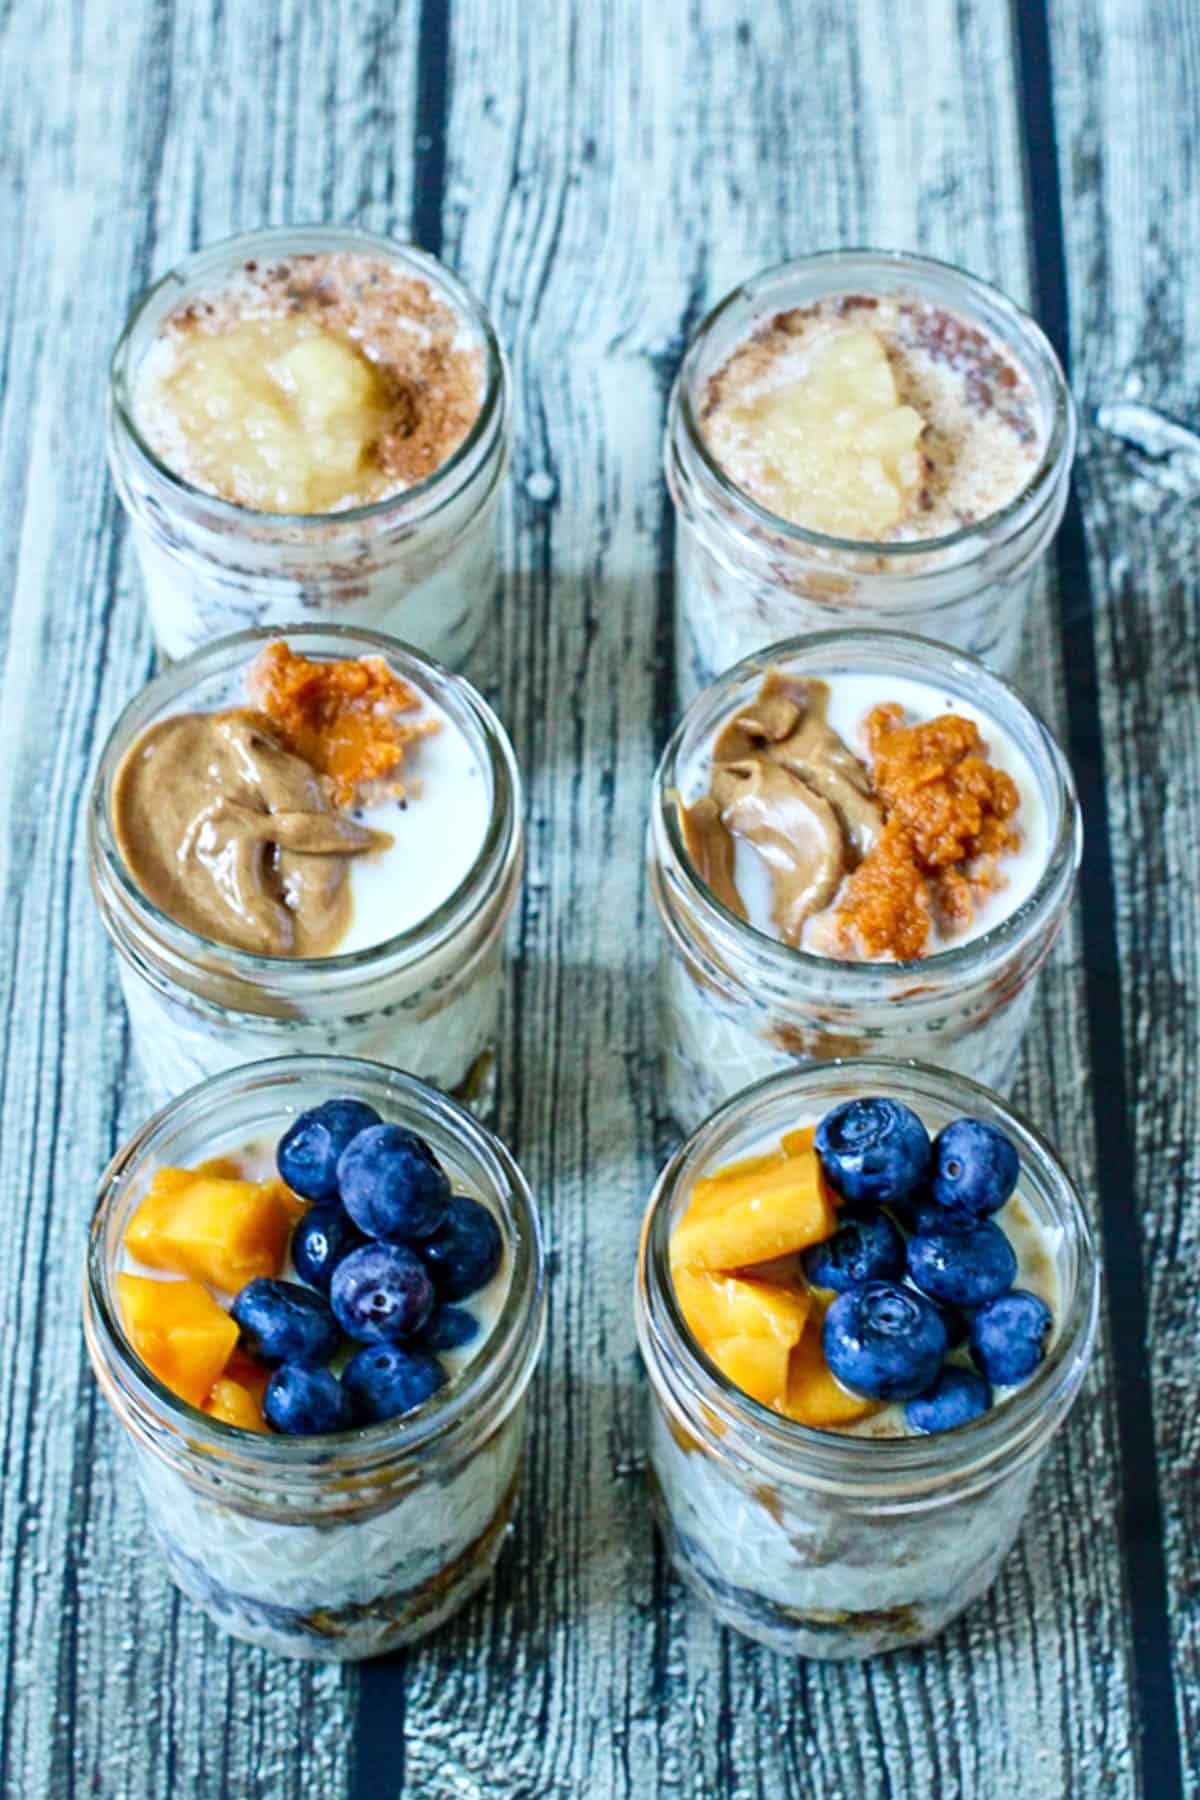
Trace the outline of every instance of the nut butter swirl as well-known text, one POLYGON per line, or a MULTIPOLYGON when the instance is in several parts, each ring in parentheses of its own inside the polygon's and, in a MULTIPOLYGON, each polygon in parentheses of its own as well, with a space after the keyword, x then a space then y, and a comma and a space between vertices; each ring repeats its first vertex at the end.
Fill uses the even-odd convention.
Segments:
POLYGON ((238 709, 209 713, 183 713, 160 721, 143 733, 125 757, 114 782, 113 820, 118 846, 134 882, 163 912, 202 937, 264 956, 317 957, 333 953, 348 931, 352 914, 348 859, 388 847, 390 836, 364 827, 333 806, 327 781, 308 762, 286 749, 268 719, 257 712, 238 709))
POLYGON ((798 947, 806 920, 832 903, 846 875, 871 851, 883 831, 883 812, 864 766, 827 722, 828 689, 822 682, 791 677, 777 669, 767 673, 757 698, 728 722, 715 741, 710 792, 681 814, 685 840, 696 870, 730 910, 743 919, 748 916, 734 877, 734 839, 752 844, 772 876, 772 919, 784 942, 798 947))

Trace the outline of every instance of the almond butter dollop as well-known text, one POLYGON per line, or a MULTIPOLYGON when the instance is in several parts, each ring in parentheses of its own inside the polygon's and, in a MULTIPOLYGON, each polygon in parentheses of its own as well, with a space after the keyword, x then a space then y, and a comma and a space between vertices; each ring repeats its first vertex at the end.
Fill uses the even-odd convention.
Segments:
POLYGON ((152 726, 130 747, 114 783, 113 818, 118 845, 133 880, 162 911, 205 938, 267 956, 317 957, 334 953, 351 924, 350 858, 388 848, 390 835, 363 827, 346 809, 403 790, 399 775, 406 749, 438 728, 437 721, 414 718, 420 696, 378 657, 311 660, 280 641, 266 647, 248 673, 253 708, 177 714, 152 726))

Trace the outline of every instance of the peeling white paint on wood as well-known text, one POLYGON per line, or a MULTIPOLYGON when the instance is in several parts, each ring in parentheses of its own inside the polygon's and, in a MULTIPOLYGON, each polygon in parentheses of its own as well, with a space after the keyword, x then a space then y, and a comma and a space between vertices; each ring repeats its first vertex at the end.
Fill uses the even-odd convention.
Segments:
MULTIPOLYGON (((776 1797, 1133 1795, 1130 1659, 1116 1543, 1117 1465, 1105 1354, 1043 1480, 1028 1528, 998 1587, 935 1647, 861 1668, 788 1665, 715 1629, 668 1576, 640 1488, 641 1400, 629 1298, 636 1225, 670 1133, 657 1096, 652 977, 657 938, 640 872, 644 800, 674 686, 659 654, 669 545, 658 447, 666 389, 686 325, 744 273, 835 242, 915 246, 966 264, 1027 300, 1032 285, 1009 12, 983 2, 668 0, 568 8, 552 0, 454 0, 451 23, 444 250, 489 303, 513 358, 517 442, 502 535, 503 592, 473 671, 510 726, 529 784, 529 861, 504 1049, 501 1123, 542 1200, 557 1267, 519 1526, 492 1592, 405 1665, 404 1792, 461 1797, 776 1797)), ((145 9, 43 0, 0 15, 0 137, 6 390, 0 428, 5 606, 0 654, 0 914, 6 942, 0 1156, 7 1238, 0 1264, 0 1791, 41 1796, 339 1796, 353 1781, 356 1676, 278 1663, 220 1637, 167 1587, 81 1348, 77 1301, 83 1234, 96 1173, 139 1116, 115 978, 87 890, 82 833, 87 774, 104 729, 150 669, 151 647, 101 445, 106 360, 131 295, 182 250, 262 221, 348 219, 404 232, 410 207, 419 13, 386 0, 163 0, 145 9)), ((1195 1037, 1197 856, 1195 744, 1195 522, 1180 503, 1134 518, 1122 453, 1098 444, 1087 476, 1129 1004, 1130 1061, 1143 1107, 1147 1235, 1180 1685, 1196 1724, 1195 1499, 1172 1480, 1197 1459, 1195 1407, 1181 1375, 1195 1338, 1189 1274, 1200 1216, 1195 1080, 1181 1049, 1195 1037), (1165 883, 1188 903, 1173 915, 1154 904, 1165 883)), ((1074 0, 1053 11, 1076 331, 1085 395, 1094 404, 1136 373, 1179 414, 1193 404, 1199 326, 1182 262, 1200 239, 1185 89, 1158 100, 1143 0, 1074 0), (1165 350, 1140 335, 1152 315, 1165 350)), ((1088 1187, 1094 1175, 1076 933, 1048 969, 1026 1057, 1021 1096, 1088 1187)), ((1037 703, 1062 722, 1058 635, 1045 604, 1035 610, 1025 674, 1037 703)), ((1170 0, 1182 65, 1200 55, 1185 0, 1170 0)))

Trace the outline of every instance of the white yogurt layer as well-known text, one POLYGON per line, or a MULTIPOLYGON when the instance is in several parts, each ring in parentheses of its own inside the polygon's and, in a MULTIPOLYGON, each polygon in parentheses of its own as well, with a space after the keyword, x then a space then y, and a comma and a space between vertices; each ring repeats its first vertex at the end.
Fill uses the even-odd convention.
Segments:
POLYGON ((468 738, 434 701, 422 695, 421 720, 437 720, 439 730, 407 747, 401 772, 406 796, 356 810, 354 816, 367 826, 391 834, 394 843, 384 852, 350 860, 353 923, 338 947, 338 955, 369 948, 422 923, 453 895, 475 865, 486 837, 491 814, 490 782, 468 738))
MULTIPOLYGON (((865 727, 866 718, 876 706, 898 702, 905 710, 905 724, 921 724, 950 711, 978 726, 990 763, 1010 775, 1021 798, 1012 822, 1021 834, 1020 848, 999 861, 1003 882, 978 905, 967 928, 950 936, 931 922, 928 956, 957 947, 991 931, 1018 910, 1035 890, 1049 859, 1049 823, 1042 791, 1030 762, 1013 738, 992 718, 967 701, 931 685, 889 674, 840 672, 823 678, 829 690, 828 723, 870 769, 865 727)), ((772 887, 769 871, 753 844, 735 838, 735 881, 752 927, 778 940, 780 934, 772 919, 772 887)), ((688 765, 680 785, 681 798, 689 808, 707 792, 711 782, 713 744, 725 725, 723 720, 688 765)), ((802 945, 808 946, 814 920, 807 921, 802 945)))

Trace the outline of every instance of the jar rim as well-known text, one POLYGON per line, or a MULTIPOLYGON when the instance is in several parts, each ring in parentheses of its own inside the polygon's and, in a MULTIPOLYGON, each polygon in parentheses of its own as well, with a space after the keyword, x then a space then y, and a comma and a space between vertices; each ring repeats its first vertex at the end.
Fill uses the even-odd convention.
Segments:
POLYGON ((1099 1307, 1099 1268, 1089 1224, 1079 1192, 1050 1142, 1023 1114, 988 1088, 963 1075, 915 1061, 878 1057, 840 1058, 774 1073, 734 1095, 704 1121, 674 1153, 658 1176, 642 1225, 638 1268, 639 1328, 645 1356, 648 1338, 695 1391, 696 1404, 739 1433, 738 1451, 772 1467, 783 1478, 822 1486, 851 1481, 857 1490, 891 1490, 908 1482, 910 1490, 989 1477, 999 1459, 1024 1452, 1039 1441, 1039 1424, 1056 1425, 1077 1391, 1093 1347, 1099 1307), (964 1112, 993 1111, 1017 1145, 1023 1171, 1036 1168, 1040 1183, 1054 1191, 1059 1225, 1070 1233, 1078 1262, 1073 1294, 1062 1305, 1054 1342, 1034 1374, 997 1406, 965 1424, 944 1432, 883 1438, 828 1431, 791 1421, 737 1388, 706 1355, 686 1324, 669 1272, 670 1211, 681 1184, 698 1177, 715 1144, 751 1106, 793 1096, 800 1102, 808 1091, 862 1077, 865 1091, 884 1092, 913 1103, 925 1095, 964 1112))
POLYGON ((524 1173, 504 1144, 455 1100, 416 1077, 365 1059, 336 1056, 290 1056, 239 1066, 206 1079, 161 1107, 121 1146, 101 1176, 90 1225, 84 1284, 85 1324, 99 1326, 120 1387, 142 1417, 218 1459, 223 1470, 249 1477, 387 1464, 433 1449, 497 1395, 503 1373, 516 1365, 522 1390, 540 1354, 544 1322, 546 1260, 540 1216, 524 1173), (291 1437, 252 1431, 208 1415, 168 1388, 145 1364, 127 1337, 111 1295, 103 1232, 110 1212, 184 1112, 219 1107, 231 1092, 286 1090, 294 1081, 326 1081, 347 1091, 366 1088, 377 1098, 381 1081, 406 1109, 405 1122, 436 1120, 452 1131, 491 1172, 498 1192, 516 1216, 506 1231, 514 1255, 509 1285, 493 1328, 460 1376, 414 1412, 382 1423, 311 1437, 291 1437))
POLYGON ((787 542, 827 553, 876 558, 899 569, 919 558, 934 558, 978 542, 1002 539, 1025 518, 1034 500, 1049 492, 1055 472, 1073 453, 1076 430, 1074 401, 1058 356, 1038 321, 1000 288, 948 261, 908 252, 860 247, 835 248, 778 263, 753 274, 722 297, 693 330, 673 386, 670 410, 678 412, 689 449, 696 455, 705 474, 724 498, 744 510, 752 522, 787 542), (1015 496, 974 523, 936 537, 885 541, 844 538, 802 526, 769 510, 729 476, 710 449, 700 428, 691 392, 697 363, 708 335, 739 301, 752 301, 756 289, 781 277, 819 270, 844 261, 853 264, 856 278, 873 270, 883 277, 907 270, 918 278, 948 279, 968 297, 980 299, 989 313, 999 315, 1021 338, 1027 353, 1049 372, 1054 396, 1046 439, 1037 466, 1015 496))
POLYGON ((205 644, 158 673, 125 704, 105 739, 92 785, 89 806, 89 835, 94 853, 129 916, 148 927, 190 966, 246 979, 307 981, 373 970, 379 963, 416 958, 450 931, 493 867, 503 866, 519 836, 522 785, 514 751, 500 719, 468 680, 400 639, 357 625, 310 624, 251 627, 205 644), (120 853, 112 823, 111 788, 124 758, 139 734, 158 714, 159 703, 186 692, 193 683, 235 667, 245 653, 279 640, 305 648, 345 646, 344 655, 380 654, 419 692, 442 703, 452 694, 480 735, 492 784, 492 805, 487 830, 474 862, 450 895, 421 920, 389 938, 353 951, 308 958, 264 955, 208 938, 167 914, 138 886, 120 853))
MULTIPOLYGON (((667 743, 654 776, 651 821, 654 835, 665 834, 677 876, 708 926, 735 944, 750 944, 783 978, 801 968, 850 984, 902 985, 947 974, 953 976, 1006 956, 1033 936, 1062 890, 1064 878, 1072 884, 1082 856, 1082 818, 1070 766, 1050 728, 1013 684, 965 651, 911 633, 863 627, 806 634, 752 652, 713 681, 692 701, 667 743), (1059 797, 1061 816, 1040 877, 1021 905, 980 935, 919 959, 871 961, 833 958, 774 939, 731 911, 702 879, 686 848, 675 802, 678 758, 686 735, 706 704, 715 705, 718 693, 730 691, 742 681, 790 658, 836 646, 847 646, 849 663, 856 651, 864 659, 890 650, 921 653, 922 666, 933 674, 969 671, 973 690, 1002 701, 1032 724, 1059 797)), ((979 711, 996 711, 980 699, 979 711)))
MULTIPOLYGON (((142 462, 173 491, 228 524, 314 532, 370 522, 402 509, 419 514, 433 510, 456 487, 455 482, 502 417, 507 404, 508 375, 505 356, 488 313, 471 289, 438 258, 414 243, 353 226, 315 223, 265 227, 224 237, 179 259, 135 299, 112 355, 109 374, 110 414, 142 462), (295 239, 324 250, 370 251, 394 264, 410 264, 445 294, 478 334, 485 361, 484 391, 478 414, 460 444, 427 475, 398 492, 352 508, 316 513, 275 512, 250 508, 213 493, 181 476, 153 449, 137 422, 132 392, 135 372, 131 366, 134 336, 141 321, 171 286, 179 287, 181 298, 190 280, 209 271, 231 273, 224 265, 256 251, 282 254, 295 239)), ((291 255, 307 253, 297 246, 291 255)))

